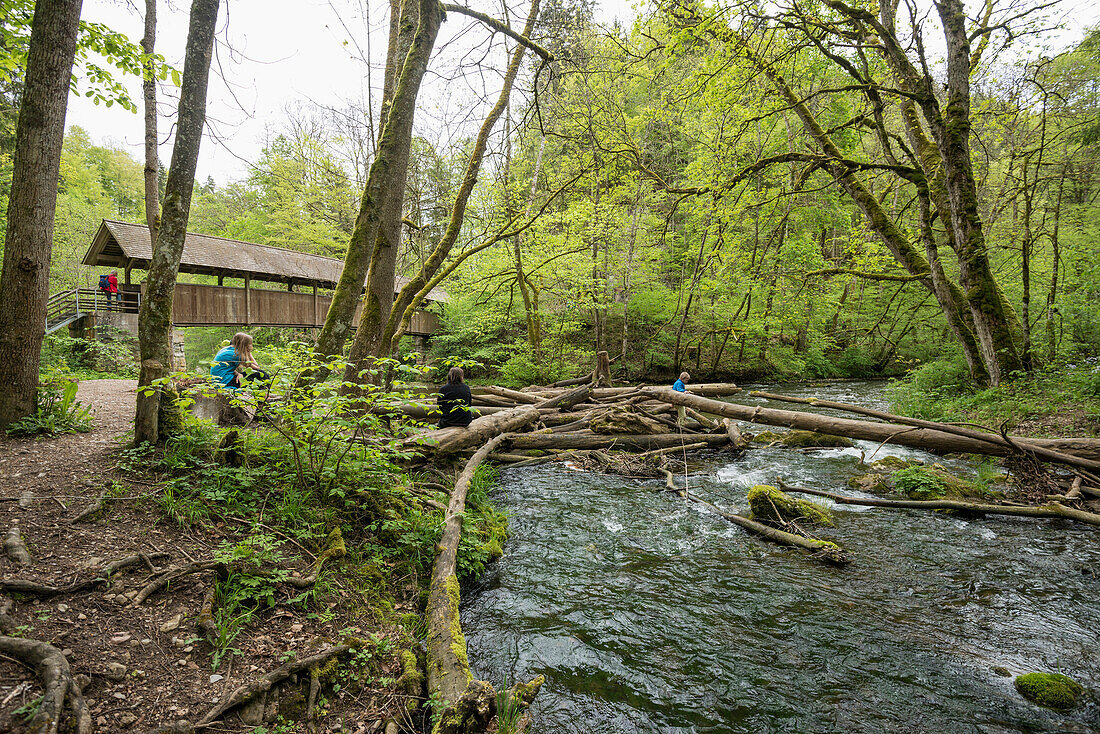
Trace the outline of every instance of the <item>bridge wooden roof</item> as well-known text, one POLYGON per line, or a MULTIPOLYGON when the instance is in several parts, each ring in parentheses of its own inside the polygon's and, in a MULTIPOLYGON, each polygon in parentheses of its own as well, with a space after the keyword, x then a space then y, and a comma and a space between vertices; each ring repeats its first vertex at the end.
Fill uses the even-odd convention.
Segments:
MULTIPOLYGON (((179 272, 185 273, 223 276, 306 286, 315 284, 325 288, 335 288, 343 268, 343 260, 266 245, 187 232, 179 272)), ((81 263, 90 266, 147 269, 153 252, 148 225, 104 219, 81 263)), ((428 296, 429 301, 448 301, 449 297, 444 290, 435 287, 428 296)), ((396 286, 400 290, 409 280, 398 275, 396 286)))

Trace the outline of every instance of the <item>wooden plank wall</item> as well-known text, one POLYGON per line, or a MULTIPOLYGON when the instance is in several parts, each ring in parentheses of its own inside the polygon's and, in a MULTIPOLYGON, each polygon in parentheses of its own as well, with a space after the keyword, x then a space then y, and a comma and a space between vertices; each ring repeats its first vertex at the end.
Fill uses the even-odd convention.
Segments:
MULTIPOLYGON (((331 301, 331 296, 317 294, 316 299, 316 318, 313 293, 289 292, 284 290, 248 289, 249 299, 244 288, 212 285, 179 284, 175 288, 173 322, 175 326, 270 326, 318 328, 322 326, 331 301)), ((416 311, 408 333, 415 335, 430 335, 438 329, 438 320, 435 315, 424 311, 416 311)), ((357 308, 356 323, 361 312, 357 308)))

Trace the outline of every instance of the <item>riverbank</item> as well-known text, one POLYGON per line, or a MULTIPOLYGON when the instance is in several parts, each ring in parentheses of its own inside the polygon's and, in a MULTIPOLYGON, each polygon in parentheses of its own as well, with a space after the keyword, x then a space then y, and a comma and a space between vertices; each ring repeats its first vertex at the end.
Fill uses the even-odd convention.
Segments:
MULTIPOLYGON (((217 731, 338 732, 419 731, 425 714, 419 642, 425 631, 420 613, 449 480, 446 466, 412 477, 393 462, 387 447, 336 444, 314 445, 264 423, 235 431, 191 420, 158 451, 127 448, 134 407, 134 380, 82 382, 77 396, 96 412, 93 431, 50 438, 0 438, 0 532, 20 538, 31 559, 25 565, 3 556, 4 634, 49 643, 65 656, 97 731, 148 731, 184 720, 174 731, 189 731, 243 689, 271 675, 272 686, 216 717, 217 731), (335 649, 333 657, 286 673, 297 662, 335 649), (127 560, 115 573, 104 573, 113 562, 127 560)), ((483 472, 470 490, 469 532, 459 556, 462 576, 477 575, 499 553, 506 521, 484 500, 492 476, 483 472)), ((43 690, 37 677, 9 658, 0 656, 0 731, 23 731, 43 690)))
POLYGON ((1015 434, 1031 437, 1100 436, 1100 358, 1092 357, 1074 362, 1039 369, 1031 374, 1017 376, 994 388, 977 389, 970 382, 963 364, 955 362, 935 362, 913 371, 906 377, 893 383, 887 392, 894 411, 913 417, 939 421, 976 423, 997 429, 1004 423, 1015 434))

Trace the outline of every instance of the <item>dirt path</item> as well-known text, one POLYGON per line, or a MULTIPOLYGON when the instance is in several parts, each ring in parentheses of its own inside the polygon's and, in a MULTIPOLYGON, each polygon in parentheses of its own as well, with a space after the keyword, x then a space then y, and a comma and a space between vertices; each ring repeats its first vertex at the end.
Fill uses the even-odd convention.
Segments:
MULTIPOLYGON (((311 621, 304 614, 278 607, 265 613, 262 624, 251 625, 234 644, 240 651, 213 673, 208 648, 198 640, 193 623, 212 581, 210 573, 186 576, 138 607, 130 599, 150 578, 150 567, 140 566, 117 573, 104 588, 40 599, 15 595, 11 618, 17 636, 49 642, 65 654, 74 675, 81 680, 96 732, 149 731, 180 719, 197 721, 221 696, 286 661, 289 652, 308 651, 319 640, 339 638, 342 625, 354 634, 366 634, 353 620, 311 621)), ((30 565, 19 565, 0 552, 0 576, 58 586, 89 578, 106 562, 141 553, 153 558, 158 568, 212 558, 216 548, 241 530, 228 522, 193 528, 166 521, 160 512, 161 487, 125 475, 116 465, 134 414, 135 380, 100 380, 81 383, 77 399, 94 408, 96 419, 93 432, 38 439, 0 437, 0 536, 17 527, 32 558, 30 565), (106 489, 116 497, 100 520, 73 524, 72 520, 106 489)), ((24 732, 26 711, 43 691, 34 672, 0 655, 0 731, 24 732)), ((255 729, 283 712, 278 697, 274 706, 252 706, 246 722, 234 714, 207 731, 301 731, 305 728, 255 729)), ((331 717, 348 723, 322 723, 318 731, 374 732, 383 728, 377 705, 361 702, 353 715, 331 717)), ((6 600, 0 592, 0 610, 6 600)))

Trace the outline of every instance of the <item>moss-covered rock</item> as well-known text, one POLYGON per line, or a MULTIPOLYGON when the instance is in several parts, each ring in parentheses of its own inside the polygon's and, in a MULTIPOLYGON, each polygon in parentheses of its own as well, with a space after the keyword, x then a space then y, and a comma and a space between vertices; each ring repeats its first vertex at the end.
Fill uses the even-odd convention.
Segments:
POLYGON ((905 460, 895 456, 886 456, 874 462, 870 466, 871 471, 881 473, 888 473, 908 468, 912 464, 905 460))
POLYGON ((898 491, 915 500, 932 500, 948 497, 957 498, 988 496, 988 491, 983 485, 956 477, 937 464, 930 467, 922 466, 911 466, 895 473, 893 480, 898 491))
POLYGON ((854 445, 851 439, 840 436, 836 436, 809 431, 797 430, 792 430, 782 434, 781 441, 783 445, 792 448, 823 447, 850 447, 854 445))
POLYGON ((751 435, 751 443, 768 444, 782 442, 783 434, 778 432, 766 430, 751 435))
POLYGON ((779 524, 792 521, 812 525, 834 526, 832 514, 827 508, 810 501, 793 497, 772 486, 766 485, 756 485, 749 490, 748 499, 752 518, 764 523, 779 524))
POLYGON ((883 494, 889 492, 893 489, 893 484, 887 475, 879 473, 868 473, 852 476, 847 481, 847 485, 854 490, 877 494, 883 494))
POLYGON ((1033 672, 1016 677, 1015 686, 1018 692, 1030 701, 1047 708, 1058 710, 1066 710, 1073 707, 1084 692, 1084 688, 1074 680, 1062 674, 1033 672))

